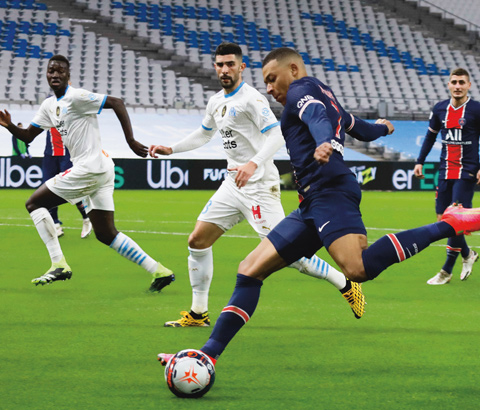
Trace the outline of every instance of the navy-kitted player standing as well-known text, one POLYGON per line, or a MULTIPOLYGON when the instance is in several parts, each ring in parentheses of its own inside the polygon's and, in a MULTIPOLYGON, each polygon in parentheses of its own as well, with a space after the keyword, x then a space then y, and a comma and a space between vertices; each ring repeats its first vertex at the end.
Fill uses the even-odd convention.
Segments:
MULTIPOLYGON (((276 226, 273 230, 239 265, 236 287, 228 304, 222 311, 208 340, 201 350, 215 360, 234 336, 253 314, 259 299, 262 283, 269 275, 303 256, 310 256, 324 245, 347 277, 359 282, 373 279, 389 266, 413 256, 437 240, 480 229, 480 209, 465 209, 461 207, 451 207, 444 214, 440 222, 414 229, 384 236, 369 247, 359 208, 361 196, 360 188, 353 174, 344 163, 343 152, 345 132, 360 140, 373 140, 394 131, 390 121, 380 120, 375 124, 370 124, 352 116, 342 108, 330 88, 318 80, 307 76, 306 69, 301 56, 292 49, 280 48, 269 53, 263 63, 263 76, 269 93, 285 107, 281 120, 281 126, 299 187, 298 191, 304 198, 299 207, 276 226)), ((161 353, 158 359, 164 364, 172 355, 161 353)))
MULTIPOLYGON (((471 84, 468 71, 462 68, 457 68, 451 72, 448 84, 451 98, 440 102, 434 106, 430 116, 429 127, 414 169, 414 174, 419 178, 424 178, 423 171, 423 165, 436 140, 438 134, 440 134, 442 146, 440 161, 438 184, 436 192, 436 206, 437 220, 441 220, 441 216, 447 207, 453 202, 460 203, 466 208, 471 208, 475 185, 480 183, 479 158, 480 112, 480 102, 471 100, 468 94, 471 84)), ((442 285, 450 282, 454 265, 460 252, 463 259, 463 263, 460 279, 465 281, 472 272, 473 263, 479 259, 479 255, 468 247, 464 235, 448 238, 447 247, 447 258, 441 270, 433 277, 426 282, 431 285, 442 285)))

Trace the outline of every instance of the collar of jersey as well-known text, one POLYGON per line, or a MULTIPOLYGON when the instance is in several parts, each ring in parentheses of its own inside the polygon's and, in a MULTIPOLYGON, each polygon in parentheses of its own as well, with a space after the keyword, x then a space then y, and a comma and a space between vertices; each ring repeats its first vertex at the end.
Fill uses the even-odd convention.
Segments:
POLYGON ((66 90, 65 88, 65 93, 59 98, 57 98, 57 101, 60 101, 66 94, 70 86, 68 84, 66 90))
POLYGON ((230 93, 225 95, 225 98, 228 98, 233 96, 238 92, 245 82, 243 80, 236 89, 230 93))
POLYGON ((470 96, 468 96, 467 100, 460 106, 459 107, 455 107, 452 103, 452 99, 450 99, 449 105, 451 105, 454 110, 457 110, 461 108, 467 104, 470 100, 470 96))

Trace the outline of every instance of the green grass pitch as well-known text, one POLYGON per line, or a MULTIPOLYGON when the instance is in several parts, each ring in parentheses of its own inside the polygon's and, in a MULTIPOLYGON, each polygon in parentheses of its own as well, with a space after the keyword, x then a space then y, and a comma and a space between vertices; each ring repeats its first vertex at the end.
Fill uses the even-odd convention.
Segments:
MULTIPOLYGON (((75 207, 64 205, 59 210, 66 230, 61 245, 74 274, 72 280, 36 287, 29 282, 50 267, 48 255, 24 207, 31 190, 2 190, 0 206, 1 265, 0 270, 0 410, 177 409, 232 409, 478 409, 480 394, 480 317, 479 308, 480 263, 476 264, 472 275, 466 283, 459 280, 461 265, 458 260, 451 284, 437 287, 424 283, 444 264, 445 240, 433 245, 414 258, 391 267, 375 280, 363 285, 368 304, 365 316, 356 321, 347 304, 331 285, 285 268, 265 281, 257 312, 228 347, 218 362, 215 387, 200 400, 177 399, 167 389, 156 353, 202 347, 212 328, 185 329, 163 328, 163 322, 179 318, 179 311, 190 309, 191 293, 187 270, 187 239, 204 204, 212 193, 205 191, 115 191, 117 228, 131 236, 150 254, 175 271, 177 280, 160 294, 146 294, 150 279, 147 273, 100 243, 93 236, 80 240, 81 219, 75 207)), ((435 221, 433 193, 364 192, 362 209, 370 243, 387 233, 420 226, 435 221)), ((233 291, 238 263, 259 242, 247 224, 242 222, 214 245, 215 272, 210 295, 210 313, 214 322, 233 291)), ((283 192, 283 204, 287 213, 296 207, 295 192, 283 192)), ((477 251, 480 246, 480 236, 475 234, 467 239, 477 251)), ((318 255, 331 262, 324 249, 318 255)))

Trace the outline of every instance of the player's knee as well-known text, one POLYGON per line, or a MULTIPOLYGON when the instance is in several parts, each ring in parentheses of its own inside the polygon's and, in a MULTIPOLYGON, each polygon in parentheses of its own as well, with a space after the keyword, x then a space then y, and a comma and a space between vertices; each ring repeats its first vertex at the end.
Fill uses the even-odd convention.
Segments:
POLYGON ((30 198, 26 201, 25 206, 26 208, 29 213, 33 212, 34 210, 38 209, 38 206, 33 202, 32 198, 30 198))
POLYGON ((193 249, 203 249, 207 248, 212 245, 207 244, 209 243, 204 236, 196 234, 194 231, 193 233, 191 233, 188 239, 188 246, 193 249))
POLYGON ((355 282, 359 282, 360 283, 369 280, 363 267, 350 267, 352 268, 347 268, 343 270, 343 272, 347 278, 355 282))
POLYGON ((112 243, 115 238, 115 236, 117 236, 110 232, 99 230, 95 230, 94 228, 94 232, 97 240, 104 244, 108 246, 112 243))

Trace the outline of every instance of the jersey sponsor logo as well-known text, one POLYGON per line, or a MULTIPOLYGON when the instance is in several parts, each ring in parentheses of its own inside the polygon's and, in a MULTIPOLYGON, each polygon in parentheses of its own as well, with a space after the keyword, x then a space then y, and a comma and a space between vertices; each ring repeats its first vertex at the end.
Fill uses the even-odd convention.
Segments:
POLYGON ((309 101, 314 99, 314 97, 310 95, 306 95, 300 99, 297 103, 297 108, 299 108, 300 109, 303 105, 309 101))
POLYGON ((254 220, 259 220, 263 217, 261 217, 261 212, 260 205, 256 205, 258 206, 252 206, 252 213, 254 220))
POLYGON ((458 142, 462 141, 462 130, 460 129, 454 128, 456 129, 448 129, 448 130, 445 136, 445 141, 446 143, 453 142, 458 142))
POLYGON ((331 141, 332 149, 338 152, 343 156, 344 154, 344 148, 342 144, 341 144, 336 140, 332 139, 331 141))
POLYGON ((232 149, 237 148, 237 144, 235 140, 233 140, 233 134, 232 130, 228 130, 220 129, 219 131, 222 137, 224 150, 225 149, 232 149))

